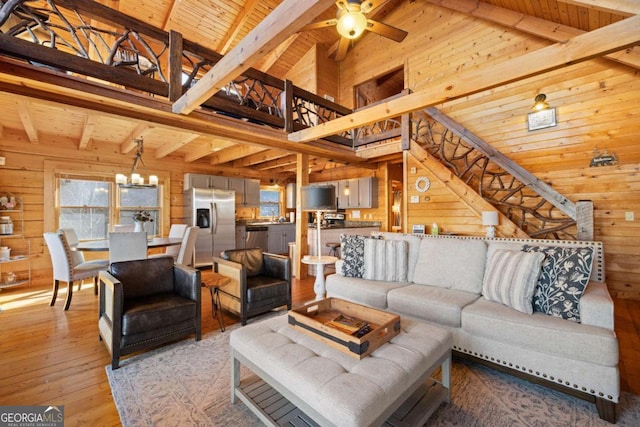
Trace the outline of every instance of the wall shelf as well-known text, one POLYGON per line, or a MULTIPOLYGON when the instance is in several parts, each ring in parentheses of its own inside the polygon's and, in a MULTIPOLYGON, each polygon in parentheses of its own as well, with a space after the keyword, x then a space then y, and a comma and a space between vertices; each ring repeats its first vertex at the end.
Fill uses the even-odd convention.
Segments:
MULTIPOLYGON (((22 198, 16 197, 16 208, 10 209, 0 209, 0 216, 9 216, 13 224, 13 234, 0 234, 0 246, 8 246, 11 250, 11 254, 9 258, 0 258, 0 289, 24 285, 30 285, 31 279, 31 266, 30 241, 24 237, 24 207, 22 198)), ((10 194, 0 194, 0 197, 14 197, 10 194)))

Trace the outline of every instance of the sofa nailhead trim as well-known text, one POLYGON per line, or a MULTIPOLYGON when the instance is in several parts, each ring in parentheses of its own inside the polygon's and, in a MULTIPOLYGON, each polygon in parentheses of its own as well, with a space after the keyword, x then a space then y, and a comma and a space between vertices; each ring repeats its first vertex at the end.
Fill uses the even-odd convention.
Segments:
MULTIPOLYGON (((477 352, 473 352, 467 349, 461 348, 458 346, 453 346, 452 348, 458 351, 478 357, 482 358, 486 360, 512 368, 514 368, 513 363, 508 362, 504 360, 496 359, 487 355, 479 354, 477 352)), ((547 379, 547 378, 551 381, 557 381, 560 385, 566 384, 569 388, 572 384, 559 378, 556 380, 554 376, 549 376, 545 373, 540 373, 539 371, 535 371, 535 375, 547 379)), ((527 371, 531 374, 534 374, 533 370, 527 368, 523 366, 523 368, 516 364, 515 368, 520 370, 526 373, 527 371)), ((602 397, 605 396, 603 392, 596 393, 594 389, 590 389, 588 393, 602 397)), ((577 389, 581 389, 584 393, 588 391, 586 387, 573 384, 573 388, 577 389)), ((609 395, 606 397, 610 400, 613 399, 611 395, 609 395)))

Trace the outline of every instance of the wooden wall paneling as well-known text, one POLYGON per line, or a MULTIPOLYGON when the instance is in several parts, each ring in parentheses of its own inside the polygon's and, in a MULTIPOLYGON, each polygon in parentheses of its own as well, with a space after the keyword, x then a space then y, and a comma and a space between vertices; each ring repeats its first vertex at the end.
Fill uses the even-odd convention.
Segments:
POLYGON ((324 45, 315 45, 316 57, 316 73, 317 77, 316 90, 316 94, 322 97, 329 95, 336 101, 339 97, 339 64, 327 56, 328 47, 324 45))
POLYGON ((317 46, 311 47, 286 74, 284 78, 291 81, 296 86, 311 92, 313 93, 317 93, 318 80, 317 65, 317 46))

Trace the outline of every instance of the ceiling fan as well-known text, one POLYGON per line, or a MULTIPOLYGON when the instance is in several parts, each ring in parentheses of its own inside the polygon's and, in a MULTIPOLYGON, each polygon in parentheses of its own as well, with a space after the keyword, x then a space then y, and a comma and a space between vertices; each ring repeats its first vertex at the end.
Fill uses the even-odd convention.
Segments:
POLYGON ((357 39, 366 30, 380 35, 400 43, 407 36, 407 32, 398 28, 367 18, 367 15, 386 2, 386 0, 339 0, 335 3, 338 8, 336 18, 316 22, 305 26, 301 30, 311 30, 335 26, 338 32, 341 36, 335 58, 337 62, 344 59, 348 50, 351 40, 357 39))

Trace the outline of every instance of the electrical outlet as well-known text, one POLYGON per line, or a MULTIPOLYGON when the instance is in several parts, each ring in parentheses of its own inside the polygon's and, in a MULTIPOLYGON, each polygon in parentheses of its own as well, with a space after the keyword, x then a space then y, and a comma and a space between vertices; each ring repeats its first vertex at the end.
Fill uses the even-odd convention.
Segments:
POLYGON ((625 221, 634 221, 634 212, 625 212, 625 221))
POLYGON ((412 203, 419 203, 419 196, 411 196, 410 201, 412 203))
POLYGON ((417 171, 416 167, 411 167, 410 172, 413 174, 415 174, 417 171))

